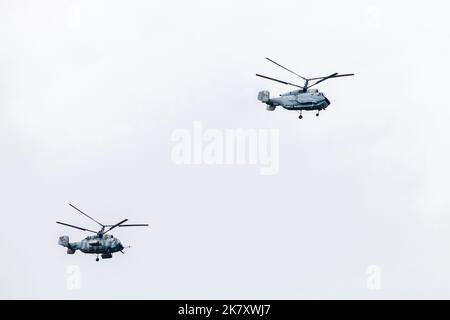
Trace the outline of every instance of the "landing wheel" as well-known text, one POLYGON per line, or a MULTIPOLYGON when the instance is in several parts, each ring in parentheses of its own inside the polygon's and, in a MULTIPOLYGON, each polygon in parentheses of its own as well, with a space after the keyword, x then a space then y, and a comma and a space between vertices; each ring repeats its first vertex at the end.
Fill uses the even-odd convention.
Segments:
POLYGON ((301 119, 304 117, 301 115, 300 114, 298 118, 301 119))
POLYGON ((97 263, 99 261, 99 257, 97 255, 96 259, 97 263))
POLYGON ((319 116, 319 112, 317 112, 316 115, 317 118, 319 116))

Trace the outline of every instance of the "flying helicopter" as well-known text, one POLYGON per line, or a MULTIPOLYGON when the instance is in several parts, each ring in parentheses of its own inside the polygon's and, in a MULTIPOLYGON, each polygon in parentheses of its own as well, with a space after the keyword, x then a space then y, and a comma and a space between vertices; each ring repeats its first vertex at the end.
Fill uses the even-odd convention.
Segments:
POLYGON ((116 238, 111 234, 107 234, 108 232, 117 227, 127 227, 148 226, 148 224, 123 224, 129 220, 125 219, 113 225, 104 225, 91 217, 70 203, 69 205, 73 208, 85 216, 98 224, 102 228, 98 231, 95 231, 81 227, 57 221, 56 223, 66 226, 93 233, 96 235, 89 236, 78 242, 69 242, 69 236, 61 236, 58 241, 58 244, 67 248, 67 254, 73 254, 78 250, 87 254, 97 254, 96 261, 99 261, 99 255, 101 254, 102 259, 112 258, 112 254, 116 252, 120 252, 124 254, 123 250, 130 247, 124 247, 118 238, 116 238))
POLYGON ((306 78, 285 67, 271 59, 266 57, 267 60, 304 80, 304 85, 300 85, 273 78, 259 74, 256 74, 256 76, 299 88, 298 90, 291 91, 280 95, 280 97, 274 98, 270 98, 270 92, 266 90, 258 92, 258 100, 266 104, 267 105, 266 109, 269 111, 274 111, 278 105, 288 110, 294 110, 299 112, 299 119, 303 119, 302 112, 303 110, 308 111, 316 110, 316 116, 319 116, 319 112, 327 108, 331 103, 324 93, 320 92, 315 88, 310 88, 326 80, 341 77, 354 76, 354 74, 344 74, 334 73, 328 76, 324 77, 306 78), (310 81, 315 81, 314 83, 310 84, 310 81))

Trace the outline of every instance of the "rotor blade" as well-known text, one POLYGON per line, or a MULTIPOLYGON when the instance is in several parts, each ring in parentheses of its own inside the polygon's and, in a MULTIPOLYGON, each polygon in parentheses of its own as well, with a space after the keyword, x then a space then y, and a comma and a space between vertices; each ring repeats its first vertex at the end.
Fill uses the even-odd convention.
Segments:
POLYGON ((81 230, 86 231, 88 231, 93 233, 97 233, 97 232, 84 228, 72 225, 69 224, 56 221, 56 223, 67 226, 81 230))
POLYGON ((101 226, 104 227, 104 225, 94 219, 76 207, 74 205, 70 204, 69 204, 70 206, 79 212, 95 222, 101 226))
POLYGON ((327 77, 325 77, 311 85, 306 88, 309 88, 318 84, 324 81, 334 77, 339 74, 337 73, 335 73, 327 77))
MULTIPOLYGON (((350 76, 354 76, 354 74, 336 74, 338 75, 331 77, 334 78, 341 77, 350 76)), ((307 80, 317 80, 327 78, 329 77, 317 77, 315 78, 311 78, 307 80)))
POLYGON ((280 80, 265 76, 264 75, 256 74, 256 76, 260 77, 274 81, 288 85, 291 85, 302 89, 305 87, 303 86, 302 86, 294 84, 280 80))
POLYGON ((129 227, 144 226, 149 226, 149 224, 122 224, 118 226, 121 227, 129 227))
POLYGON ((266 57, 267 60, 286 70, 291 73, 301 78, 306 81, 307 79, 291 70, 285 67, 274 61, 269 58, 266 57))
POLYGON ((110 231, 116 227, 127 221, 128 221, 128 219, 124 219, 124 220, 110 227, 107 231, 103 232, 103 234, 104 234, 110 231))
POLYGON ((352 73, 350 74, 339 74, 335 76, 334 77, 334 78, 341 77, 349 76, 353 76, 356 75, 352 73))

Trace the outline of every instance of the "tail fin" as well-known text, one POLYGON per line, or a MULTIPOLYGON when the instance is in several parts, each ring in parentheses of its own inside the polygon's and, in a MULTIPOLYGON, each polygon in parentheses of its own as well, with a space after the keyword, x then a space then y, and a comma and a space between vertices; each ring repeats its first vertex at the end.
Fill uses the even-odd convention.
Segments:
POLYGON ((266 90, 262 91, 261 90, 258 94, 258 100, 259 100, 267 105, 266 108, 269 111, 274 111, 276 107, 276 105, 270 99, 270 92, 266 90))
POLYGON ((64 247, 69 247, 69 237, 67 236, 61 236, 58 241, 58 244, 64 247))
POLYGON ((270 98, 270 92, 266 90, 262 91, 261 90, 258 94, 258 100, 259 100, 264 103, 265 103, 269 102, 270 98))
POLYGON ((76 248, 74 248, 70 245, 69 241, 69 237, 67 236, 61 236, 58 241, 58 244, 62 246, 67 248, 67 254, 74 254, 76 252, 76 248))

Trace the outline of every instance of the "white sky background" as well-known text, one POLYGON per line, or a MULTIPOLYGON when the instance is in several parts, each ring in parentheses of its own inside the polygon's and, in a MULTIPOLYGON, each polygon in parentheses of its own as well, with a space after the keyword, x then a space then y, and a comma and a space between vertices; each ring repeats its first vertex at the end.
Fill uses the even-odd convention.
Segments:
POLYGON ((0 1, 0 183, 2 228, 0 234, 0 298, 391 298, 450 298, 450 227, 448 189, 450 156, 447 139, 450 133, 448 102, 450 39, 449 5, 443 1, 172 1, 0 1), (260 176, 256 166, 174 166, 170 159, 172 131, 178 128, 191 128, 196 119, 211 128, 280 128, 280 171, 275 176, 260 176), (264 60, 266 55, 306 76, 322 76, 336 72, 354 72, 358 76, 328 81, 319 86, 334 103, 318 119, 310 112, 300 122, 296 113, 280 109, 269 113, 256 98, 258 90, 268 89, 275 95, 290 88, 255 77, 256 72, 294 82, 295 77, 264 60), (114 223, 126 217, 132 222, 149 222, 151 228, 119 229, 113 234, 132 247, 125 255, 96 263, 93 255, 68 255, 57 243, 58 236, 69 234, 71 241, 79 241, 86 233, 56 225, 56 220, 92 228, 96 226, 68 206, 69 201, 105 223, 114 223), (382 289, 377 291, 367 290, 366 268, 374 264, 382 269, 382 289), (66 266, 77 265, 81 267, 81 290, 66 289, 66 266))

